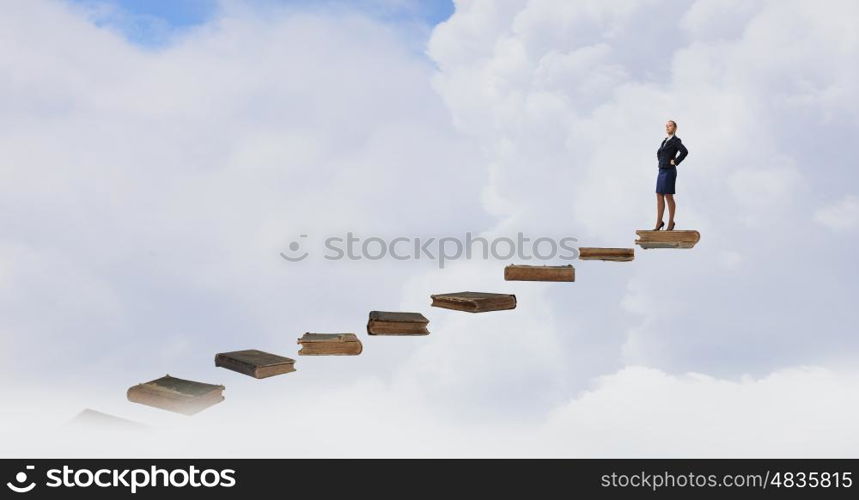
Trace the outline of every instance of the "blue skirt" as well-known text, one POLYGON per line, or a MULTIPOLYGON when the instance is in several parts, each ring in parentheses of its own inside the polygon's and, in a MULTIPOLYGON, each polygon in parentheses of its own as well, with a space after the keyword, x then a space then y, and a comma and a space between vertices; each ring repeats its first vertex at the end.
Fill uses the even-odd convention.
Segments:
POLYGON ((675 194, 675 185, 677 174, 676 166, 671 168, 660 168, 657 179, 656 188, 656 193, 663 194, 675 194))

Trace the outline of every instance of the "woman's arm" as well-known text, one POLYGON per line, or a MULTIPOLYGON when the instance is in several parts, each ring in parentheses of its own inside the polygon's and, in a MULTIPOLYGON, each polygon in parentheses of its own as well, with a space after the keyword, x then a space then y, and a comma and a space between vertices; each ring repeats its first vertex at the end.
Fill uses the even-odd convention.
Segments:
POLYGON ((676 138, 677 142, 676 146, 679 152, 679 156, 678 156, 670 162, 674 165, 679 165, 684 159, 688 154, 688 150, 682 143, 679 138, 676 138))

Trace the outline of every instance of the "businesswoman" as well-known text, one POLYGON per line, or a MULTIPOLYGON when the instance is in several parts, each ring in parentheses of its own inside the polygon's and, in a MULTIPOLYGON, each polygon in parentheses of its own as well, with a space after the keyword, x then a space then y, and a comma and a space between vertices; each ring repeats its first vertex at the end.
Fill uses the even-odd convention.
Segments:
POLYGON ((677 127, 676 122, 669 120, 665 125, 667 136, 662 142, 657 152, 658 165, 659 169, 656 186, 657 206, 657 220, 654 230, 660 230, 664 225, 663 217, 666 202, 669 210, 669 224, 666 230, 673 230, 675 226, 675 212, 676 206, 674 198, 677 173, 677 167, 688 154, 688 150, 675 134, 677 127))

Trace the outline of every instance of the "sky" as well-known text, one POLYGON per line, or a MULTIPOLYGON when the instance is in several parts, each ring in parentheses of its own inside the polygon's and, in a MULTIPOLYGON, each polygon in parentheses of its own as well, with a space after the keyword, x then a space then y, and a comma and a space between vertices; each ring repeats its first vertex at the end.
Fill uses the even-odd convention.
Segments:
POLYGON ((480 0, 431 4, 401 0, 350 2, 152 2, 141 12, 139 3, 37 0, 18 4, 0 19, 0 32, 13 43, 0 44, 0 151, 0 398, 0 454, 7 456, 366 456, 755 457, 854 456, 859 445, 857 273, 852 261, 859 228, 857 174, 848 147, 859 130, 856 2, 831 2, 825 10, 801 1, 620 1, 480 0), (702 240, 691 250, 637 250, 633 263, 576 261, 576 283, 504 282, 505 260, 458 259, 441 268, 432 260, 325 260, 319 254, 323 239, 351 232, 365 237, 517 236, 575 237, 582 246, 632 247, 635 230, 654 226, 655 150, 670 118, 690 153, 678 170, 678 228, 700 230, 702 240), (224 402, 190 418, 126 402, 126 388, 167 374, 227 386, 224 402), (295 373, 259 381, 212 366, 215 353, 250 347, 297 358, 295 373), (429 307, 429 294, 464 290, 517 294, 517 309, 476 315, 429 307), (358 357, 307 359, 296 356, 296 339, 306 332, 357 332, 365 346, 358 357), (369 337, 363 333, 369 310, 421 311, 430 321, 427 337, 369 337), (144 424, 147 430, 68 432, 67 422, 86 407, 144 424), (312 254, 300 263, 280 258, 294 241, 312 254))
MULTIPOLYGON (((90 10, 92 19, 96 25, 116 29, 130 41, 145 47, 158 48, 168 45, 172 38, 198 26, 203 25, 218 16, 221 3, 216 0, 148 0, 144 2, 133 0, 66 0, 72 3, 90 10)), ((356 10, 367 16, 387 23, 409 25, 412 30, 422 32, 418 27, 431 27, 447 19, 453 12, 453 3, 449 0, 432 0, 421 2, 406 0, 363 0, 355 1, 333 0, 252 0, 243 3, 263 8, 280 7, 305 11, 334 10, 356 10)))

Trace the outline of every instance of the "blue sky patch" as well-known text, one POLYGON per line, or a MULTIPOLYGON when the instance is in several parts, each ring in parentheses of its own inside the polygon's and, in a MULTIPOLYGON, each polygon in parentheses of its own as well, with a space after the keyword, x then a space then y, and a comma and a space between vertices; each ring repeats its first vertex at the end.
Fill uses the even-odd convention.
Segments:
MULTIPOLYGON (((204 23, 217 13, 218 1, 212 0, 65 0, 70 3, 85 7, 90 11, 92 20, 99 26, 108 26, 119 31, 132 42, 149 47, 157 47, 166 44, 172 36, 184 30, 204 23)), ((447 19, 454 11, 452 0, 435 0, 395 2, 384 0, 249 0, 264 5, 284 5, 314 9, 330 7, 350 8, 386 22, 408 25, 415 24, 430 27, 447 19)))

